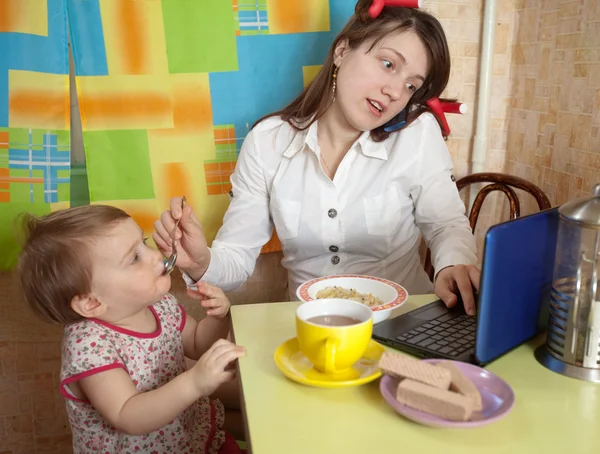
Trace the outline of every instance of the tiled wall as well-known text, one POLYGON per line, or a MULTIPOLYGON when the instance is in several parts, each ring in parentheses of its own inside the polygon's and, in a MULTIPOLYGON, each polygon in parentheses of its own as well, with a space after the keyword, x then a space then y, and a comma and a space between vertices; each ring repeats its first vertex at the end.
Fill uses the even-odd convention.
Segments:
POLYGON ((49 326, 39 322, 15 296, 13 285, 13 276, 8 273, 0 273, 0 453, 22 454, 45 453, 51 454, 67 453, 71 452, 69 431, 64 402, 58 392, 58 375, 60 364, 60 328, 49 326))
POLYGON ((544 0, 527 2, 518 10, 512 59, 511 105, 507 139, 508 151, 504 157, 507 171, 528 178, 542 188, 553 203, 558 204, 591 191, 592 186, 600 181, 600 0, 565 1, 544 0))
MULTIPOLYGON (((545 192, 553 206, 590 193, 592 186, 600 181, 600 58, 600 0, 508 0, 498 1, 492 78, 489 144, 485 171, 502 172, 520 176, 537 185, 545 192)), ((448 143, 455 163, 457 178, 472 172, 469 165, 475 128, 474 118, 479 49, 478 36, 484 5, 479 1, 440 2, 430 8, 440 17, 448 34, 453 58, 453 73, 447 94, 470 104, 470 114, 461 117, 449 116, 453 133, 448 143)), ((481 256, 484 233, 491 224, 508 218, 508 205, 504 196, 497 193, 489 197, 482 211, 476 233, 481 256)), ((522 203, 521 215, 538 210, 534 198, 517 190, 522 203)))
MULTIPOLYGON (((499 0, 497 13, 490 120, 490 144, 485 170, 513 173, 534 182, 546 192, 552 203, 556 204, 590 191, 591 186, 600 180, 600 32, 600 0, 499 0)), ((58 393, 59 349, 61 329, 38 322, 13 295, 10 274, 0 272, 0 454, 70 453, 69 431, 62 398, 58 393)), ((452 79, 446 94, 469 104, 470 112, 463 116, 449 116, 452 135, 448 142, 455 164, 457 178, 470 173, 471 148, 475 129, 474 117, 479 65, 479 54, 483 0, 425 0, 427 7, 441 19, 449 38, 453 61, 452 79)), ((282 254, 274 253, 261 256, 251 280, 241 289, 229 295, 235 304, 266 301, 279 301, 287 298, 286 274, 279 264, 282 254)), ((492 197, 485 205, 477 231, 480 244, 483 233, 490 224, 506 217, 506 205, 501 197, 492 197)), ((180 281, 176 281, 174 292, 183 302, 190 314, 201 317, 203 312, 185 297, 180 281)), ((523 213, 534 210, 532 198, 524 198, 523 213)))

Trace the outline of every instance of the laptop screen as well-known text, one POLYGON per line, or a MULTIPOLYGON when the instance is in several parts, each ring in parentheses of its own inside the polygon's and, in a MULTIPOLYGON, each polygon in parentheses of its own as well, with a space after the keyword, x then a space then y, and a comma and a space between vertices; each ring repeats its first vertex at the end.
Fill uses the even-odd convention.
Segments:
POLYGON ((478 361, 486 363, 505 353, 538 333, 547 318, 547 308, 552 280, 559 219, 558 208, 553 208, 492 226, 486 234, 478 307, 478 317, 475 355, 478 361))

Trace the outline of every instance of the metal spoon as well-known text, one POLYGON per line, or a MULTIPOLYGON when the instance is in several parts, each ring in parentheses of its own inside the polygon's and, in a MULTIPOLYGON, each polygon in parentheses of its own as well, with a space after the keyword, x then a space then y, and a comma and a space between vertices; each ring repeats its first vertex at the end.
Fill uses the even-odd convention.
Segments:
MULTIPOLYGON (((178 226, 180 222, 181 218, 177 219, 171 236, 172 242, 172 253, 170 257, 165 260, 164 264, 165 268, 163 274, 170 274, 174 269, 177 258, 176 239, 175 239, 178 226)), ((183 217, 183 210, 185 206, 186 202, 186 198, 187 197, 183 196, 181 205, 182 213, 183 217)))

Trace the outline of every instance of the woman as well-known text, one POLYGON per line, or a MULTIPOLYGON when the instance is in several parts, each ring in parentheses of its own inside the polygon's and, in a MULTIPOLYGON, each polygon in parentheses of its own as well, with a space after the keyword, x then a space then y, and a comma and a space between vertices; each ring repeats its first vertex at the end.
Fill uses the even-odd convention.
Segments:
POLYGON ((460 293, 468 313, 475 313, 473 287, 479 284, 475 242, 451 173, 452 162, 439 125, 426 106, 426 100, 440 96, 450 77, 450 58, 446 38, 439 22, 431 15, 417 9, 386 7, 375 20, 368 15, 370 0, 358 0, 354 14, 333 43, 321 71, 299 97, 283 109, 259 120, 245 139, 232 179, 231 203, 212 247, 208 249, 201 225, 189 206, 181 212, 181 199, 173 198, 170 211, 165 211, 155 225, 154 240, 163 254, 170 255, 170 236, 176 219, 180 218, 177 264, 188 281, 203 279, 229 291, 244 283, 251 275, 262 246, 270 239, 274 225, 283 247, 282 265, 288 270, 290 296, 306 280, 320 276, 349 273, 373 275, 398 282, 414 294, 430 293, 434 287, 422 267, 418 252, 421 232, 430 248, 436 273, 435 292, 449 307, 456 304, 460 293))

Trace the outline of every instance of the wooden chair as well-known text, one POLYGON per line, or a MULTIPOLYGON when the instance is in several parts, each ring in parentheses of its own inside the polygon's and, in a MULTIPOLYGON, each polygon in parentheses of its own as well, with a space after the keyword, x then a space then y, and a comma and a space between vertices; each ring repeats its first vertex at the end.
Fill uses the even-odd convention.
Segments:
MULTIPOLYGON (((551 207, 550 201, 543 191, 537 186, 522 178, 506 174, 498 173, 487 172, 483 173, 477 173, 463 177, 456 182, 459 191, 469 185, 477 183, 490 183, 482 188, 476 196, 468 217, 471 228, 474 232, 477 224, 480 211, 485 199, 491 192, 500 191, 506 195, 509 201, 510 211, 510 219, 517 219, 520 215, 520 203, 517 195, 513 188, 517 188, 527 192, 534 197, 538 205, 540 211, 547 209, 551 207)), ((430 250, 428 248, 424 267, 432 282, 434 275, 434 270, 431 258, 430 250)))

